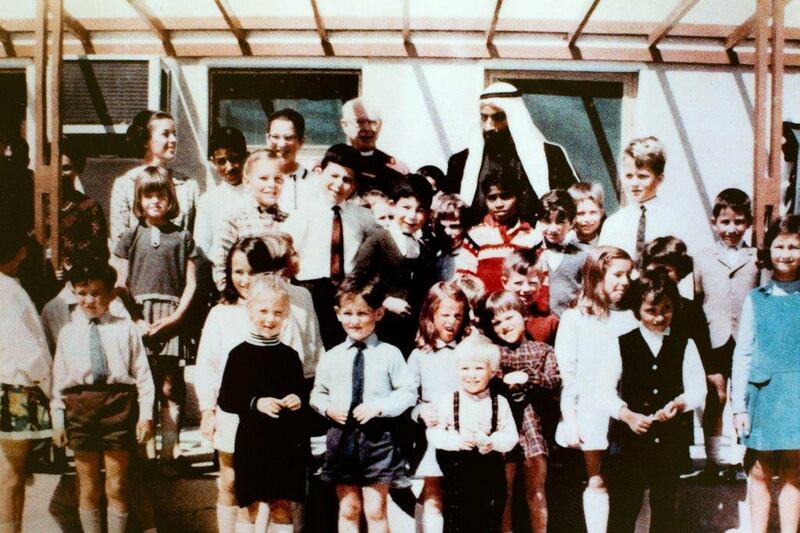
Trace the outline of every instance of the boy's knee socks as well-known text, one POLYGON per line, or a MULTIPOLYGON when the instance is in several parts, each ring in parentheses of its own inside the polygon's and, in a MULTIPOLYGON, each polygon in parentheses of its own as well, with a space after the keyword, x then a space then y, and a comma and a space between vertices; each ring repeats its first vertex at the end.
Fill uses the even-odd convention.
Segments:
POLYGON ((128 512, 122 513, 111 508, 107 508, 107 533, 125 533, 127 525, 128 516, 128 512))
POLYGON ((607 491, 588 488, 583 493, 584 514, 587 528, 587 533, 606 533, 609 514, 609 497, 607 491))
POLYGON ((85 509, 79 508, 79 516, 81 527, 84 533, 102 533, 101 514, 100 509, 85 509))
POLYGON ((271 522, 267 530, 267 533, 293 533, 294 529, 293 524, 279 524, 271 522))
POLYGON ((238 510, 237 506, 217 504, 217 520, 219 533, 235 533, 236 529, 236 523, 238 510))
POLYGON ((160 408, 160 416, 162 440, 162 459, 172 459, 175 455, 175 449, 178 443, 178 438, 180 411, 180 406, 170 401, 169 404, 160 408))
POLYGON ((247 522, 237 522, 235 528, 235 533, 254 533, 255 529, 255 524, 247 522))
POLYGON ((441 513, 435 513, 425 509, 423 506, 422 517, 423 529, 424 533, 439 533, 443 531, 444 520, 441 513))

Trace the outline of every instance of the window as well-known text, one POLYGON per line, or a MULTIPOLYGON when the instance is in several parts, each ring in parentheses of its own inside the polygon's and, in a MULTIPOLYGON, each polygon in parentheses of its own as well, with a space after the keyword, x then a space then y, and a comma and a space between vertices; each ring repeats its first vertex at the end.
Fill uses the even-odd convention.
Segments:
POLYGON ((0 95, 4 95, 0 99, 0 135, 4 135, 17 136, 22 134, 22 123, 24 122, 26 111, 26 83, 24 70, 0 70, 0 95))
POLYGON ((488 82, 505 81, 516 86, 523 94, 524 101, 535 123, 547 140, 563 146, 581 180, 602 183, 606 196, 606 212, 614 212, 619 204, 619 193, 617 175, 617 165, 623 142, 630 136, 627 132, 630 112, 630 100, 635 90, 635 76, 627 74, 528 72, 492 73, 488 76, 488 82))
POLYGON ((326 147, 346 140, 340 126, 341 107, 344 102, 357 96, 359 91, 360 75, 357 71, 339 71, 229 70, 215 69, 210 72, 211 101, 212 109, 210 126, 212 131, 217 127, 234 127, 242 131, 249 147, 253 148, 265 146, 266 117, 273 112, 287 107, 297 110, 306 120, 305 148, 326 147))

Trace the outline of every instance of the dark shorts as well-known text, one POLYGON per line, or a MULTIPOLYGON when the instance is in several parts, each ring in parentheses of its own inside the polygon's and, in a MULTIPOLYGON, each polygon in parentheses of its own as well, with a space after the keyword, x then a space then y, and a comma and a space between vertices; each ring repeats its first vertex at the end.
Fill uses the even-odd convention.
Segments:
POLYGON ((731 336, 726 343, 719 347, 713 348, 706 358, 702 361, 706 375, 721 374, 727 378, 731 376, 733 354, 735 346, 735 341, 731 336))
POLYGON ((137 393, 133 385, 111 384, 75 386, 65 390, 64 402, 66 407, 65 426, 70 448, 76 451, 132 451, 135 445, 135 426, 138 419, 137 393))
POLYGON ((406 463, 394 441, 389 425, 382 420, 373 420, 362 426, 358 425, 335 426, 328 430, 327 436, 325 461, 321 473, 321 480, 332 483, 365 486, 390 482, 403 476, 407 470, 406 463))

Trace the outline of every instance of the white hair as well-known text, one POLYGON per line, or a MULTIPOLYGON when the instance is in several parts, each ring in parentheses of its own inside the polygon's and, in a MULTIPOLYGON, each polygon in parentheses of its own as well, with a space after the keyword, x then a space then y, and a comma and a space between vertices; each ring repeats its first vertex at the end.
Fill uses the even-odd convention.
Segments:
POLYGON ((463 340, 455 349, 454 355, 457 364, 464 360, 479 360, 487 363, 494 374, 499 370, 500 360, 500 352, 498 347, 487 339, 478 335, 470 335, 463 340))
POLYGON ((380 120, 381 116, 380 109, 372 102, 362 97, 357 97, 344 103, 342 107, 342 117, 344 121, 356 116, 355 110, 358 109, 362 110, 368 117, 374 120, 380 120))

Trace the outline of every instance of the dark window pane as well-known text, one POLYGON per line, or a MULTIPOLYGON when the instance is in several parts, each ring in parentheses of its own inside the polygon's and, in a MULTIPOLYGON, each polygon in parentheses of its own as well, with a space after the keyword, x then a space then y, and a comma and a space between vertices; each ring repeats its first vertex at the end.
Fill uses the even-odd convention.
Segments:
POLYGON ((14 70, 0 72, 0 112, 0 135, 4 135, 17 136, 21 134, 21 125, 25 117, 26 109, 26 87, 25 72, 22 70, 14 70))
POLYGON ((524 100, 534 122, 548 141, 563 145, 581 180, 602 183, 606 197, 606 212, 614 212, 619 204, 615 186, 617 175, 617 162, 621 148, 621 129, 623 82, 602 82, 571 80, 541 80, 505 79, 522 90, 524 100))
POLYGON ((148 94, 149 66, 147 61, 100 61, 79 60, 63 62, 62 120, 65 125, 102 124, 106 125, 130 123, 137 112, 147 108, 148 102, 148 94))
POLYGON ((244 133, 248 145, 265 145, 266 117, 274 111, 285 108, 295 109, 306 119, 306 145, 328 145, 346 141, 339 125, 342 103, 358 95, 359 73, 350 71, 335 71, 301 72, 267 70, 247 71, 211 70, 212 109, 212 129, 216 126, 236 127, 244 133))

